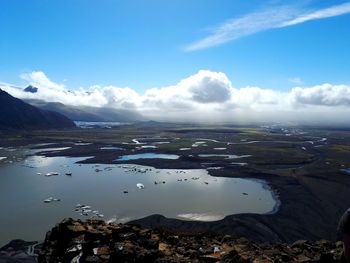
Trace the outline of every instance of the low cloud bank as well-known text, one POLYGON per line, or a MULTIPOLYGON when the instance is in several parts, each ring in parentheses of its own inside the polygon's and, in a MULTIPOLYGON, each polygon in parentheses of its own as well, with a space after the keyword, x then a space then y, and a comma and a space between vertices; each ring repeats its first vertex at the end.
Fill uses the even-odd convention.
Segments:
POLYGON ((38 99, 50 102, 60 102, 67 105, 84 106, 109 107, 120 109, 125 109, 138 111, 148 118, 163 121, 184 121, 217 122, 248 123, 254 122, 289 121, 307 124, 317 124, 348 123, 350 114, 350 86, 344 85, 333 85, 327 83, 311 87, 296 87, 286 92, 250 86, 236 89, 224 73, 202 70, 197 73, 186 78, 172 86, 147 89, 143 95, 128 87, 104 86, 94 86, 72 90, 68 89, 65 85, 53 82, 43 72, 39 71, 23 74, 19 76, 29 84, 39 88, 36 93, 25 92, 21 89, 5 84, 0 85, 0 88, 21 99, 38 99))

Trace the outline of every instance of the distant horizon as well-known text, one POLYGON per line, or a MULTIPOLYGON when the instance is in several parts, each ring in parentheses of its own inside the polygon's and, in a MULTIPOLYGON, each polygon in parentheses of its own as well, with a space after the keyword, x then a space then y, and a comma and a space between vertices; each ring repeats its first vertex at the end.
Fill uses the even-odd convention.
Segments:
POLYGON ((12 95, 22 99, 37 99, 49 102, 59 102, 65 105, 107 107, 141 112, 145 117, 156 120, 226 122, 289 121, 327 123, 346 123, 350 112, 350 32, 348 28, 350 21, 350 1, 336 0, 331 2, 318 0, 234 1, 225 0, 218 2, 194 0, 190 2, 182 0, 165 3, 159 0, 139 1, 78 1, 73 3, 66 0, 57 2, 36 0, 26 2, 15 0, 1 3, 0 16, 2 41, 0 45, 0 86, 12 95), (37 93, 27 93, 20 90, 31 84, 39 89, 37 93))
POLYGON ((201 71, 186 78, 171 86, 146 90, 143 95, 130 88, 123 88, 111 86, 104 87, 94 86, 76 91, 67 89, 64 84, 53 82, 42 72, 34 72, 21 76, 29 84, 39 89, 34 93, 24 91, 24 87, 0 83, 0 87, 15 97, 22 99, 35 99, 47 102, 56 102, 72 106, 88 106, 114 108, 138 112, 150 120, 175 122, 251 123, 292 122, 304 124, 346 124, 350 113, 350 86, 342 85, 323 84, 311 87, 296 87, 288 91, 283 92, 253 87, 235 88, 223 72, 201 71))

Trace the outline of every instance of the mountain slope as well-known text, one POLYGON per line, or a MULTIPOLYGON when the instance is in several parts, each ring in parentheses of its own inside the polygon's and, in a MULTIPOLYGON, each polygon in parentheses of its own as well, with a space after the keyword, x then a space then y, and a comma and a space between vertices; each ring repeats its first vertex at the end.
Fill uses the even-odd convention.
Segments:
POLYGON ((0 129, 41 129, 62 128, 66 128, 75 127, 75 124, 69 119, 63 115, 59 113, 51 111, 47 111, 39 109, 16 98, 10 95, 6 92, 0 89, 0 129))
POLYGON ((129 122, 142 121, 146 119, 142 115, 135 111, 129 110, 118 109, 108 108, 90 107, 86 106, 69 106, 61 103, 55 102, 46 102, 41 100, 31 99, 27 99, 26 102, 41 109, 55 111, 60 113, 75 121, 100 122, 129 122))

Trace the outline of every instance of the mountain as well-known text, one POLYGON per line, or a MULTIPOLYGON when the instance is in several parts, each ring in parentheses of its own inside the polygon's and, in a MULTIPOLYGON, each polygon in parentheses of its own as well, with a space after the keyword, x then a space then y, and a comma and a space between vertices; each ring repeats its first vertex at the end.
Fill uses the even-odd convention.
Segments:
POLYGON ((60 113, 75 121, 98 122, 129 122, 142 121, 146 119, 142 115, 135 111, 129 110, 109 108, 92 107, 84 106, 69 106, 61 103, 55 102, 46 102, 42 100, 32 99, 27 99, 26 102, 41 109, 46 110, 55 111, 60 113))
POLYGON ((27 86, 24 90, 25 92, 36 93, 37 93, 38 90, 39 89, 31 85, 27 86))
POLYGON ((59 113, 51 111, 42 110, 23 101, 12 96, 6 92, 0 89, 0 129, 43 129, 64 128, 68 128, 75 127, 75 124, 69 119, 63 115, 59 113))

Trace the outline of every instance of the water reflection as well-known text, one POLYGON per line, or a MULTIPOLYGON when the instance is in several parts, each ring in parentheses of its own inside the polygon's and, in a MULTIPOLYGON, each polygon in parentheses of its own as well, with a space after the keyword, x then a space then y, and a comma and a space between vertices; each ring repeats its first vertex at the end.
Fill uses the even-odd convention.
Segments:
MULTIPOLYGON (((249 180, 237 178, 218 178, 210 176, 207 171, 202 169, 192 170, 156 169, 155 168, 135 165, 114 165, 80 164, 76 163, 84 158, 51 157, 37 156, 25 157, 29 151, 25 149, 11 152, 17 158, 21 156, 26 159, 20 159, 11 163, 0 163, 0 204, 1 214, 0 227, 1 231, 0 240, 1 245, 15 238, 30 240, 42 239, 48 230, 59 221, 66 217, 86 219, 96 215, 103 215, 106 220, 114 220, 118 222, 124 222, 153 214, 161 214, 168 217, 189 220, 211 221, 220 219, 227 215, 241 213, 267 213, 275 209, 276 201, 271 191, 263 181, 249 180), (77 204, 89 207, 85 212, 81 210, 75 212, 77 204), (46 173, 58 172, 57 176, 45 177, 46 173), (139 190, 138 184, 143 184, 143 188, 139 190)), ((12 156, 6 156, 12 160, 12 156)))

